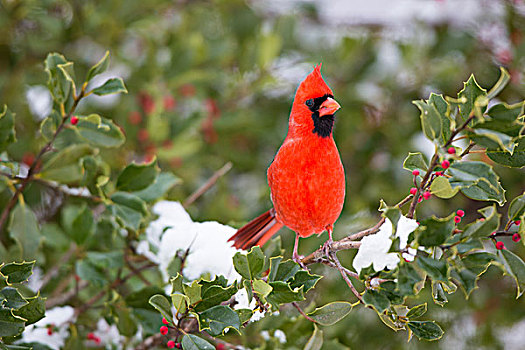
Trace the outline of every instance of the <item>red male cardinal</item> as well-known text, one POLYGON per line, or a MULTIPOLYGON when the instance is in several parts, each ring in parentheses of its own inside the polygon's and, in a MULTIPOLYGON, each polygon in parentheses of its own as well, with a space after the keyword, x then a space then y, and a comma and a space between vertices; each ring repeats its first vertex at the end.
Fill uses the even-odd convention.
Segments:
POLYGON ((332 229, 341 212, 345 195, 345 178, 344 169, 332 133, 334 122, 334 114, 341 106, 333 99, 333 93, 324 81, 320 71, 321 65, 317 65, 299 86, 295 96, 289 120, 288 134, 267 172, 268 181, 271 191, 271 197, 274 207, 248 223, 237 231, 230 239, 235 247, 246 250, 256 245, 264 245, 281 227, 286 226, 296 232, 296 236, 293 254, 293 260, 300 263, 300 257, 297 252, 299 237, 307 237, 313 234, 320 234, 326 230, 329 234, 329 238, 325 245, 325 250, 332 242, 332 229))

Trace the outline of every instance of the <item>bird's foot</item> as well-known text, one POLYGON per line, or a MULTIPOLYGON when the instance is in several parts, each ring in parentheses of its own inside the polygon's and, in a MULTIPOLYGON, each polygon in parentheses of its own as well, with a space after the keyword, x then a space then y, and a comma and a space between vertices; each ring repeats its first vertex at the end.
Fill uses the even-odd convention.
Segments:
POLYGON ((300 265, 301 268, 308 271, 307 267, 306 266, 302 261, 302 258, 303 260, 304 256, 300 255, 295 252, 294 253, 292 256, 293 261, 300 265))
POLYGON ((324 243, 322 248, 324 255, 328 258, 330 258, 331 248, 333 241, 331 237, 329 237, 329 239, 324 243))

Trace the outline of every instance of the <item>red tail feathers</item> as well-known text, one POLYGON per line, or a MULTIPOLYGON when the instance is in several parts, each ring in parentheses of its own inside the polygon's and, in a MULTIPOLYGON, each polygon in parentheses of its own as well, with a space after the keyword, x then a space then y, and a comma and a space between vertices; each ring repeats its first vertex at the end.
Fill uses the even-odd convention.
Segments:
POLYGON ((238 249, 247 250, 256 245, 263 246, 283 225, 275 220, 275 211, 273 208, 254 219, 238 230, 228 241, 233 241, 233 246, 238 249))

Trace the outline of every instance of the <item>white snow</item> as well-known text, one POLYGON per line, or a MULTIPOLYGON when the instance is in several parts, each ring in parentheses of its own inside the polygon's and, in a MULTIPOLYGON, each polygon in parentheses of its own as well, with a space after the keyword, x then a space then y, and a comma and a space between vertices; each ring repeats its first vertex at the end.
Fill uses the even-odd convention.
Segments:
POLYGON ((115 324, 109 325, 105 319, 101 318, 97 323, 97 329, 94 333, 94 335, 100 338, 101 344, 106 345, 113 345, 118 346, 124 343, 125 337, 120 334, 115 324))
POLYGON ((41 120, 47 117, 50 113, 52 109, 52 98, 50 93, 46 87, 42 85, 35 85, 27 88, 25 96, 31 113, 32 113, 36 120, 41 120))
POLYGON ((61 307, 57 307, 47 310, 44 318, 32 325, 29 325, 22 334, 22 338, 19 342, 29 343, 30 342, 36 342, 44 344, 53 349, 57 350, 63 347, 65 343, 65 340, 68 336, 68 324, 75 321, 74 312, 74 308, 70 306, 65 306, 61 307), (48 335, 48 326, 51 325, 56 328, 51 335, 48 335))
MULTIPOLYGON (((237 303, 234 307, 235 310, 242 309, 249 309, 253 310, 256 306, 256 302, 254 298, 253 297, 251 302, 248 302, 248 296, 246 290, 242 287, 234 296, 235 300, 237 303)), ((260 312, 262 311, 258 310, 253 313, 253 314, 250 320, 250 322, 254 322, 259 320, 264 317, 265 313, 266 312, 260 312)))
MULTIPOLYGON (((388 253, 392 243, 392 238, 393 226, 390 220, 386 219, 376 234, 371 235, 364 237, 361 241, 361 245, 353 261, 353 268, 359 273, 361 269, 369 266, 372 264, 375 271, 380 271, 384 269, 394 269, 400 261, 397 253, 388 253)), ((398 222, 395 237, 400 237, 400 249, 406 248, 409 234, 419 226, 415 220, 406 218, 405 216, 401 216, 398 222)), ((409 249, 409 254, 405 258, 409 259, 415 255, 415 250, 409 249)))
POLYGON ((160 270, 166 282, 169 280, 168 267, 179 249, 185 252, 189 248, 189 252, 182 275, 191 280, 197 279, 206 272, 212 275, 224 275, 230 282, 241 278, 233 268, 232 257, 237 251, 227 240, 236 232, 235 228, 212 221, 202 222, 194 222, 179 202, 162 201, 153 206, 153 211, 159 218, 152 222, 146 230, 146 241, 142 241, 137 247, 137 251, 159 265, 160 270))

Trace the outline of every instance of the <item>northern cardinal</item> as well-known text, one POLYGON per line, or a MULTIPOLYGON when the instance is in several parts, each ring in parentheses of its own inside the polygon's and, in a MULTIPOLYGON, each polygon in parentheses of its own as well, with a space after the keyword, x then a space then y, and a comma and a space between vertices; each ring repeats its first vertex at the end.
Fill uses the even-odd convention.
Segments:
POLYGON ((334 122, 334 113, 341 107, 333 98, 332 91, 323 80, 320 70, 322 65, 318 65, 300 84, 295 96, 291 111, 287 136, 275 157, 267 172, 268 181, 271 191, 271 197, 274 207, 248 223, 237 231, 230 239, 235 247, 246 250, 256 245, 264 245, 281 227, 286 226, 295 231, 296 236, 293 254, 293 260, 300 263, 300 257, 297 250, 299 238, 328 231, 329 237, 324 246, 326 250, 332 242, 333 225, 341 213, 345 195, 345 178, 344 169, 332 133, 334 122))

